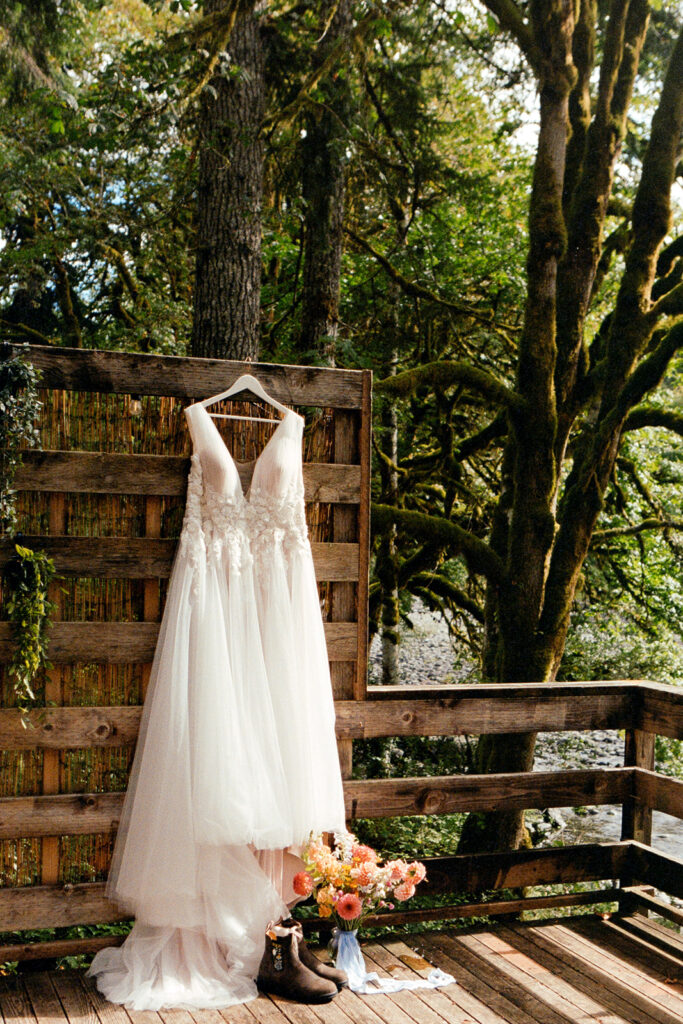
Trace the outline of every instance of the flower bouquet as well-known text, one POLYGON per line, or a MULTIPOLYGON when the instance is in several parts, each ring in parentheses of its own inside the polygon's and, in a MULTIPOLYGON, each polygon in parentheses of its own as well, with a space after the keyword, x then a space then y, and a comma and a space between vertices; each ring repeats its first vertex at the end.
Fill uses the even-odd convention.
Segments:
POLYGON ((417 885, 426 878, 426 866, 416 861, 409 863, 401 859, 383 862, 371 847, 359 843, 352 832, 336 834, 334 848, 327 847, 320 836, 312 838, 302 854, 306 869, 295 875, 292 885, 296 894, 303 897, 314 896, 320 918, 332 918, 335 923, 331 947, 336 956, 336 966, 348 973, 351 990, 359 992, 386 991, 397 991, 396 984, 402 987, 423 987, 419 982, 392 982, 367 973, 357 938, 358 930, 367 916, 374 911, 394 908, 393 900, 403 902, 413 897, 417 885), (373 982, 378 988, 369 988, 368 982, 373 982))

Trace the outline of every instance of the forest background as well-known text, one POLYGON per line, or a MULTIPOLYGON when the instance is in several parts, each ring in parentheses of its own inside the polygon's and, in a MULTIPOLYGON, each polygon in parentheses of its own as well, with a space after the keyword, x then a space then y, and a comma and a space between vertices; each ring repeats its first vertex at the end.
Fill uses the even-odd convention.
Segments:
MULTIPOLYGON (((470 664, 472 681, 637 678, 683 680, 682 510, 683 460, 683 270, 681 130, 683 119, 683 4, 624 0, 315 2, 311 3, 169 0, 0 0, 0 339, 44 344, 373 368, 375 380, 371 629, 381 637, 383 682, 398 682, 397 639, 417 599, 443 616, 453 637, 454 660, 470 664)), ((529 770, 536 736, 524 738, 482 738, 477 756, 479 770, 529 770)), ((480 847, 521 842, 521 816, 474 822, 470 841, 480 847)))

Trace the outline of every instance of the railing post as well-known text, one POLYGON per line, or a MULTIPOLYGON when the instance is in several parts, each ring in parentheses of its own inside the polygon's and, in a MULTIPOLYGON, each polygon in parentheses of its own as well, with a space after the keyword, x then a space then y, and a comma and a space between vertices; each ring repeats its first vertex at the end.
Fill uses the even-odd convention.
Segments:
MULTIPOLYGON (((622 840, 632 839, 647 845, 651 845, 652 833, 652 809, 640 803, 633 794, 622 804, 622 827, 621 836, 622 840)), ((655 734, 637 728, 626 729, 624 760, 625 767, 636 767, 654 771, 655 734)))

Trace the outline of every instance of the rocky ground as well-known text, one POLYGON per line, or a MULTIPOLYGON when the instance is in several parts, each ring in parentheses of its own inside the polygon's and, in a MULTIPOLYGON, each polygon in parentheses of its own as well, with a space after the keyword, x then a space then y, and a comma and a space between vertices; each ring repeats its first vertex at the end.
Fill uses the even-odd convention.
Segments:
MULTIPOLYGON (((404 684, 448 684, 476 681, 476 667, 465 658, 454 666, 454 655, 446 628, 441 618, 418 605, 411 615, 414 629, 403 629, 399 655, 400 680, 404 684)), ((545 733, 538 737, 535 771, 596 767, 615 767, 623 764, 624 738, 618 731, 607 730, 596 732, 545 733)), ((545 841, 557 840, 566 844, 616 840, 620 839, 621 807, 609 806, 554 809, 548 814, 529 812, 529 825, 543 834, 545 841)), ((653 824, 653 846, 664 852, 683 858, 683 822, 670 816, 655 812, 653 824)), ((381 682, 381 651, 377 638, 370 651, 370 682, 381 682)))

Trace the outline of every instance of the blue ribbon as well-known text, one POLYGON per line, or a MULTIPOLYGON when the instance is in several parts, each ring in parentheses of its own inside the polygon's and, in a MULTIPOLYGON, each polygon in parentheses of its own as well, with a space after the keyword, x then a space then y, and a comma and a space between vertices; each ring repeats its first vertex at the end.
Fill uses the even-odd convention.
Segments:
POLYGON ((364 960, 357 937, 357 930, 345 930, 334 928, 331 945, 336 952, 336 967, 346 972, 351 990, 360 994, 391 993, 407 989, 435 988, 455 983, 454 977, 438 968, 434 968, 426 978, 407 979, 387 978, 380 978, 377 972, 367 972, 364 960))

